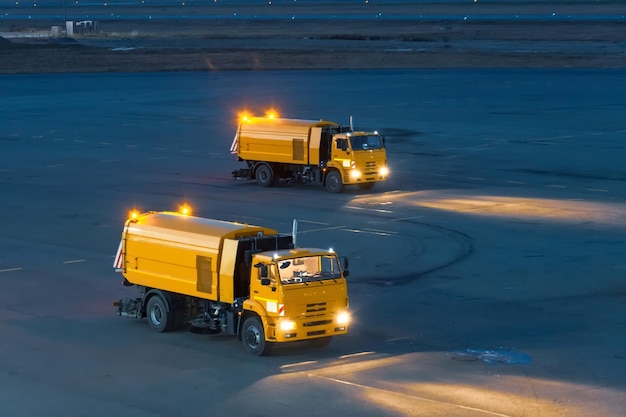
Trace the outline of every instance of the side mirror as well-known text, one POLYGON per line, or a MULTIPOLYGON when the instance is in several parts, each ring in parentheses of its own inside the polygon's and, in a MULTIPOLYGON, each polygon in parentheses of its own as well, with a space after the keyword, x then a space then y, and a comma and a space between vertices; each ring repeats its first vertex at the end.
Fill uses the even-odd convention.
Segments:
POLYGON ((259 274, 261 278, 268 278, 269 274, 268 271, 268 267, 266 264, 260 263, 258 263, 254 265, 255 268, 259 268, 259 274))
POLYGON ((344 277, 348 277, 349 275, 349 261, 347 257, 342 256, 341 258, 340 256, 340 260, 342 264, 343 273, 344 277))

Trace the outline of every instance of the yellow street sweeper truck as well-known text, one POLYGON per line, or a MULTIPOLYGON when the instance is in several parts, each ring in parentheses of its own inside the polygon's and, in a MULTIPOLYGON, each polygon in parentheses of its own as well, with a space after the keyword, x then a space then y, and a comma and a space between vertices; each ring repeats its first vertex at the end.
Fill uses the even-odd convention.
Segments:
POLYGON ((294 247, 293 236, 281 234, 270 228, 197 217, 176 212, 149 212, 132 216, 125 223, 113 267, 123 275, 123 284, 139 288, 139 297, 126 298, 116 303, 118 315, 140 319, 146 317, 151 328, 159 332, 166 332, 186 325, 203 329, 209 333, 223 332, 237 336, 241 340, 245 350, 256 355, 264 355, 274 344, 295 341, 306 341, 315 346, 326 346, 333 336, 347 333, 349 323, 348 298, 346 280, 348 263, 346 258, 339 258, 333 250, 294 247))
POLYGON ((340 193, 345 185, 356 185, 364 190, 369 190, 378 182, 387 180, 389 173, 384 139, 376 132, 353 131, 351 126, 341 126, 335 122, 322 120, 305 120, 281 118, 270 115, 263 117, 241 116, 230 151, 241 161, 245 162, 248 167, 232 171, 233 179, 256 179, 257 183, 266 187, 273 186, 280 180, 323 184, 329 192, 340 193))

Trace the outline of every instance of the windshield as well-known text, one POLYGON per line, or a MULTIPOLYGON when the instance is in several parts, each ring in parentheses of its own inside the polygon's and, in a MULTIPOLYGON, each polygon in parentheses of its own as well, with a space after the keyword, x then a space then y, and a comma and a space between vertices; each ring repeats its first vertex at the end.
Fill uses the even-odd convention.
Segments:
POLYGON ((287 259, 278 261, 278 268, 280 280, 284 284, 323 280, 326 279, 336 279, 341 277, 338 260, 336 256, 332 255, 324 255, 320 256, 313 256, 287 259))
POLYGON ((358 150, 381 149, 383 144, 379 135, 357 135, 355 136, 350 136, 350 140, 351 144, 353 150, 358 150))

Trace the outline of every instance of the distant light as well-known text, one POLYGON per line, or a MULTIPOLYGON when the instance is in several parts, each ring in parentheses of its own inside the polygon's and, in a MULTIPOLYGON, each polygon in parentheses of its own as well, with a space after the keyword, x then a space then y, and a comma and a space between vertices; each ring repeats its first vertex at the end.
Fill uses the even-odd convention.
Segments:
POLYGON ((248 111, 241 111, 238 116, 241 123, 242 122, 250 122, 250 117, 251 117, 248 111))
POLYGON ((191 207, 187 204, 186 203, 179 207, 179 211, 181 214, 186 216, 191 215, 192 209, 191 211, 191 207))

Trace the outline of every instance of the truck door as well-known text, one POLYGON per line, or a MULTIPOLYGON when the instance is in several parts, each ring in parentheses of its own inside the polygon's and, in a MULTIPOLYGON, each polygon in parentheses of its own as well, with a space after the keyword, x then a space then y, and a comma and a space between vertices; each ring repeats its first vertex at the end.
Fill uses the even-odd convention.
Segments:
POLYGON ((277 316, 281 314, 283 307, 279 303, 279 296, 277 278, 278 276, 275 264, 267 264, 267 275, 263 276, 263 267, 253 268, 250 286, 251 290, 251 298, 255 300, 261 304, 269 315, 277 316), (261 280, 265 278, 269 279, 269 285, 262 285, 261 280))

